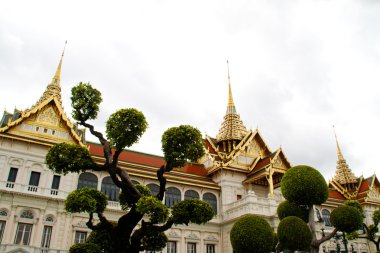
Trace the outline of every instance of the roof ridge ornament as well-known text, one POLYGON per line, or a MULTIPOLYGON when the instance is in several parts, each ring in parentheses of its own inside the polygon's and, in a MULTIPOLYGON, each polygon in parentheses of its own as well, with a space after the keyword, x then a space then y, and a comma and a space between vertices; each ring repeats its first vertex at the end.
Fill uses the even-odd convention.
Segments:
POLYGON ((230 79, 229 62, 227 59, 228 77, 228 99, 227 110, 217 136, 216 135, 217 142, 226 141, 241 141, 245 137, 248 132, 241 119, 239 114, 237 114, 235 105, 233 100, 231 84, 230 79))
POLYGON ((65 43, 59 63, 51 82, 48 84, 44 92, 36 104, 34 104, 29 110, 25 110, 27 111, 31 110, 45 101, 52 97, 56 98, 60 105, 62 106, 61 93, 61 88, 60 79, 62 63, 65 50, 67 44, 66 40, 65 43))
POLYGON ((333 126, 337 149, 337 153, 338 159, 336 165, 336 171, 334 176, 333 179, 334 180, 338 182, 342 185, 350 184, 358 182, 357 181, 357 179, 353 172, 352 172, 342 154, 338 140, 335 130, 335 126, 333 126))

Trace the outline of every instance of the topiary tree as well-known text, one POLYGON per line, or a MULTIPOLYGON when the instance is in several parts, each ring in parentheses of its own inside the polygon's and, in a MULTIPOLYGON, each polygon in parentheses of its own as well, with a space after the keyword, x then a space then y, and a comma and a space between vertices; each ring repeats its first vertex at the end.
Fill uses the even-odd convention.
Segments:
MULTIPOLYGON (((284 175, 281 181, 281 191, 286 200, 278 206, 277 212, 281 220, 279 226, 280 231, 278 231, 279 242, 275 250, 279 252, 280 248, 286 248, 290 250, 303 250, 307 248, 300 239, 301 235, 289 237, 286 233, 293 231, 291 235, 295 234, 297 229, 305 228, 300 224, 307 222, 311 236, 311 241, 308 241, 311 253, 315 253, 319 252, 319 246, 324 242, 332 238, 338 230, 337 226, 330 234, 317 239, 316 234, 316 228, 314 220, 314 205, 319 205, 325 202, 328 197, 328 188, 325 180, 321 174, 315 169, 309 166, 303 165, 290 168, 284 175), (305 217, 305 212, 308 213, 308 218, 305 217), (295 216, 299 217, 297 220, 295 216)), ((351 220, 350 217, 354 217, 358 219, 357 213, 360 213, 354 208, 344 207, 344 211, 341 211, 342 219, 346 219, 347 224, 343 225, 337 219, 336 222, 342 232, 350 232, 351 228, 356 227, 358 230, 357 220, 351 220)))
POLYGON ((233 226, 230 233, 230 238, 234 253, 270 253, 273 245, 273 234, 272 229, 268 222, 264 218, 250 214, 247 214, 238 219, 233 226))
POLYGON ((302 251, 308 249, 310 245, 312 238, 311 232, 307 224, 301 219, 295 216, 289 216, 283 219, 282 219, 278 227, 277 232, 278 236, 278 240, 282 248, 294 251, 302 251))
POLYGON ((69 212, 86 212, 90 215, 86 226, 93 230, 88 243, 75 245, 69 251, 75 253, 91 251, 80 251, 86 247, 97 253, 96 243, 102 252, 135 253, 146 250, 159 251, 166 245, 167 238, 164 232, 174 224, 187 224, 191 223, 202 224, 212 219, 214 212, 212 208, 208 203, 198 200, 187 200, 174 204, 172 212, 162 203, 165 194, 166 182, 165 174, 177 167, 184 166, 187 162, 196 160, 204 154, 202 137, 199 131, 191 126, 185 125, 170 128, 162 136, 162 149, 164 153, 165 162, 157 171, 157 178, 160 184, 160 189, 157 196, 153 196, 148 187, 133 184, 127 171, 119 166, 119 157, 123 150, 138 141, 148 126, 146 119, 142 112, 132 108, 118 110, 110 116, 106 123, 106 137, 100 132, 96 131, 94 126, 87 122, 96 118, 99 110, 99 105, 102 100, 100 92, 87 83, 80 83, 72 89, 72 116, 81 125, 87 128, 99 141, 103 147, 104 163, 100 164, 92 159, 88 150, 85 146, 64 143, 58 144, 50 148, 46 157, 46 163, 51 170, 59 174, 77 173, 89 170, 107 172, 117 187, 121 188, 120 201, 122 208, 126 213, 120 217, 116 223, 110 221, 103 215, 107 205, 107 199, 104 194, 94 189, 82 188, 71 192, 65 202, 65 209, 69 212), (94 213, 99 217, 99 223, 94 222, 94 213))

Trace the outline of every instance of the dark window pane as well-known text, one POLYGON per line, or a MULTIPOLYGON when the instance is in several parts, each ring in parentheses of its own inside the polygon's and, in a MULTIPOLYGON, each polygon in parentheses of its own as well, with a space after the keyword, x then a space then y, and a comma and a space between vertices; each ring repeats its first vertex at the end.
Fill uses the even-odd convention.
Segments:
POLYGON ((54 189, 59 189, 60 181, 61 176, 57 175, 54 175, 53 178, 52 184, 51 188, 54 189))
POLYGON ((167 207, 171 207, 176 203, 180 201, 181 201, 181 194, 180 190, 174 187, 168 187, 165 193, 165 204, 167 207))
POLYGON ((322 218, 325 224, 325 226, 331 226, 330 217, 330 212, 328 210, 324 209, 322 211, 322 218))
POLYGON ((98 181, 97 176, 91 173, 89 173, 85 172, 87 173, 82 173, 79 177, 78 185, 77 189, 82 188, 84 187, 97 189, 97 185, 98 181))
POLYGON ((205 193, 203 196, 203 200, 209 203, 212 207, 216 215, 217 211, 217 199, 215 195, 211 193, 205 193))
POLYGON ((5 227, 6 222, 4 221, 0 221, 0 243, 1 245, 2 238, 4 233, 5 227))
POLYGON ((159 186, 155 184, 149 184, 146 186, 150 189, 153 196, 157 196, 157 195, 159 192, 159 186))
POLYGON ((215 253, 215 245, 213 244, 207 244, 206 247, 207 251, 206 249, 206 253, 215 253))
POLYGON ((19 168, 10 168, 10 171, 8 177, 8 182, 15 182, 16 180, 18 169, 19 168))
POLYGON ((42 173, 38 172, 32 171, 30 178, 29 185, 33 186, 37 186, 39 185, 40 175, 42 173))
POLYGON ((109 201, 119 201, 119 193, 120 189, 114 183, 111 177, 109 176, 107 177, 106 177, 102 180, 101 191, 107 195, 109 201))
POLYGON ((196 191, 192 190, 189 190, 185 192, 185 197, 183 198, 188 199, 193 199, 191 198, 199 199, 199 195, 196 191))

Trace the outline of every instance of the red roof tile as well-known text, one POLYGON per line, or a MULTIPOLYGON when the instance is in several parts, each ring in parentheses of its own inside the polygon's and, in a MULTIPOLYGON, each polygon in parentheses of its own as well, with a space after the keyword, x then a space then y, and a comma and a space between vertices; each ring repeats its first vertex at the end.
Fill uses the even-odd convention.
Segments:
POLYGON ((335 190, 330 190, 329 193, 329 198, 333 198, 338 199, 345 200, 345 197, 337 191, 335 190))
POLYGON ((360 186, 359 187, 359 191, 358 189, 359 194, 361 192, 367 191, 369 188, 371 180, 371 178, 366 178, 368 179, 363 180, 360 186))
MULTIPOLYGON (((138 152, 129 150, 125 150, 119 155, 119 160, 122 161, 142 165, 154 167, 159 167, 165 164, 165 161, 163 157, 138 152)), ((173 170, 180 171, 200 175, 207 175, 207 171, 205 169, 202 165, 191 164, 187 164, 184 168, 176 168, 173 170)), ((99 144, 91 143, 87 143, 90 148, 90 153, 91 155, 103 157, 103 147, 99 144)))

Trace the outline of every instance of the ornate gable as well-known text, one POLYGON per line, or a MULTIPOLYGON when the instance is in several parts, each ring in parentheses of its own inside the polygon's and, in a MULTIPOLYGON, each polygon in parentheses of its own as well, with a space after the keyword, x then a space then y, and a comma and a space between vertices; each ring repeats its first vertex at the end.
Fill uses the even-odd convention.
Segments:
POLYGON ((9 138, 13 138, 35 140, 45 143, 54 143, 65 142, 82 144, 83 131, 77 129, 70 121, 66 115, 62 107, 61 97, 60 76, 63 54, 63 52, 57 69, 52 81, 48 85, 40 99, 30 108, 24 111, 16 111, 10 118, 9 113, 3 115, 2 123, 0 126, 0 135, 9 138))

